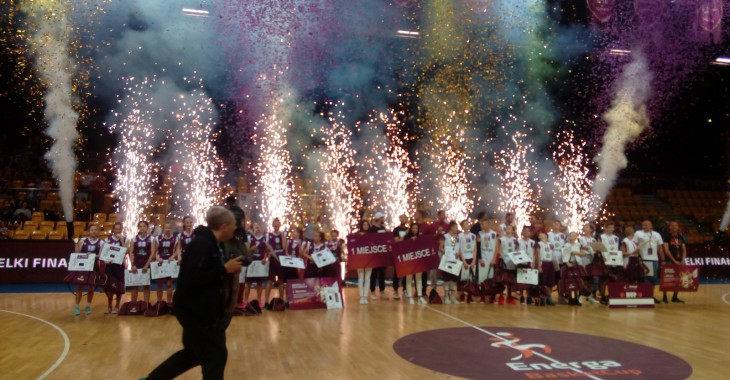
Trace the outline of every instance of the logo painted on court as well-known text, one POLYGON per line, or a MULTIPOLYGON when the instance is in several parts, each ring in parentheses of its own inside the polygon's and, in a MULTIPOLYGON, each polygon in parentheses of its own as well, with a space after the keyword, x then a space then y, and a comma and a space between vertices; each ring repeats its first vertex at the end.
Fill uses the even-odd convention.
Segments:
POLYGON ((485 327, 477 328, 463 327, 424 331, 404 337, 395 342, 393 348, 398 355, 414 364, 447 374, 468 378, 531 379, 585 378, 590 379, 687 379, 692 373, 692 367, 683 359, 661 350, 625 341, 583 334, 546 330, 504 327, 485 327))

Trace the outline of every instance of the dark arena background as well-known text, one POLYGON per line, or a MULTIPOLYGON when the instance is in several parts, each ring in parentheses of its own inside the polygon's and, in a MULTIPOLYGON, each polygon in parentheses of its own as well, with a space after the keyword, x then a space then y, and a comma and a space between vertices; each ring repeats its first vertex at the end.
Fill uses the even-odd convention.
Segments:
MULTIPOLYGON (((299 273, 291 280, 267 266, 268 282, 242 285, 236 314, 228 330, 227 378, 471 378, 724 379, 730 302, 728 225, 730 221, 730 0, 0 0, 0 337, 0 379, 141 378, 180 346, 181 329, 174 316, 127 316, 105 298, 109 285, 97 278, 95 298, 79 306, 70 277, 80 251, 91 240, 139 237, 138 222, 147 220, 153 239, 184 239, 185 220, 200 226, 209 206, 231 203, 243 208, 248 238, 275 232, 275 222, 291 241, 299 229, 306 241, 322 231, 336 257, 337 275, 299 273), (577 307, 552 272, 561 273, 563 248, 574 231, 588 260, 577 307), (508 225, 527 238, 514 246, 527 253, 541 280, 516 279, 513 287, 501 289, 500 259, 510 260, 508 225), (473 277, 464 268, 455 282, 436 269, 449 254, 448 222, 457 221, 459 254, 471 257, 469 238, 479 239, 473 277), (378 229, 381 219, 390 239, 372 243, 355 239, 362 220, 378 229), (247 307, 254 298, 267 305, 274 297, 286 300, 283 312, 252 313, 247 307), (655 272, 636 278, 629 275, 638 256, 655 272), (626 261, 612 266, 598 259, 623 249, 626 261), (358 276, 374 262, 373 283, 362 286, 358 276), (411 246, 401 241, 413 224, 421 235, 411 246), (557 248, 545 257, 540 232, 557 248), (428 302, 433 289, 445 304, 428 302), (386 246, 381 255, 359 253, 386 246), (468 297, 469 282, 478 290, 468 297)), ((168 301, 152 279, 151 307, 168 301)), ((130 301, 133 287, 127 286, 121 303, 130 301)), ((175 260, 185 253, 173 242, 175 260)), ((200 378, 197 368, 181 378, 200 378)), ((120 270, 132 268, 126 257, 120 270)))

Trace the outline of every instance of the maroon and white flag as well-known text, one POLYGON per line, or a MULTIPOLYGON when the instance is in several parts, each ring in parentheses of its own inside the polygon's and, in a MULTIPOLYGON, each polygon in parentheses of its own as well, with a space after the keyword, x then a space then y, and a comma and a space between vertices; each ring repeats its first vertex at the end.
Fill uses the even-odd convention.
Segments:
POLYGON ((434 240, 431 236, 422 236, 416 239, 410 239, 399 242, 393 243, 393 259, 398 277, 421 273, 438 268, 440 261, 434 240))
POLYGON ((616 0, 587 0, 588 9, 595 20, 600 23, 603 24, 609 21, 613 17, 614 13, 615 6, 616 0))
POLYGON ((393 235, 389 233, 366 233, 362 235, 358 234, 352 234, 347 236, 348 263, 347 264, 348 269, 354 269, 384 267, 393 265, 392 250, 393 235))

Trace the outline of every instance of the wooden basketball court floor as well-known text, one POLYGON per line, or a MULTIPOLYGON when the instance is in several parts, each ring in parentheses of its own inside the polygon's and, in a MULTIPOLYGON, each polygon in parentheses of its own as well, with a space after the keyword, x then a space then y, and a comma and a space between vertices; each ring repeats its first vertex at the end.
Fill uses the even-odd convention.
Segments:
MULTIPOLYGON (((730 356, 730 285, 702 285, 699 292, 680 294, 687 304, 658 305, 655 309, 609 309, 600 305, 537 307, 525 305, 410 305, 405 301, 377 300, 365 306, 359 305, 356 288, 349 287, 344 290, 345 310, 266 312, 258 317, 235 317, 227 332, 229 354, 226 375, 228 379, 435 379, 455 377, 412 364, 396 354, 392 344, 401 337, 418 332, 449 327, 486 326, 535 328, 579 333, 613 338, 657 348, 678 355, 693 367, 692 379, 730 379, 728 367, 730 356)), ((135 379, 143 376, 180 347, 181 329, 173 316, 154 318, 104 315, 105 299, 103 294, 96 294, 92 315, 72 316, 72 294, 49 294, 0 294, 0 379, 135 379)), ((198 367, 180 377, 184 379, 199 379, 201 375, 198 367)), ((444 354, 448 354, 449 347, 443 347, 444 354)))

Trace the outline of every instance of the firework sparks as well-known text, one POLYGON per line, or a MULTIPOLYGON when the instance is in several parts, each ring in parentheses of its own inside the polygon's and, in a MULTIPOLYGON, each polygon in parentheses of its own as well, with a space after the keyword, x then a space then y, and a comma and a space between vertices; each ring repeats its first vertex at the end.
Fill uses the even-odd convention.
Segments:
POLYGON ((203 90, 202 80, 188 79, 187 82, 196 86, 190 93, 182 94, 175 98, 174 102, 179 108, 172 113, 177 121, 175 139, 175 158, 178 162, 182 162, 182 172, 180 177, 175 176, 175 180, 180 186, 180 190, 177 196, 187 211, 193 218, 195 224, 204 224, 206 211, 211 205, 216 204, 217 186, 219 179, 218 169, 220 165, 215 147, 211 143, 214 124, 213 118, 214 112, 210 98, 207 98, 203 90))
POLYGON ((499 210, 505 213, 510 212, 514 213, 514 221, 517 233, 528 223, 530 213, 537 209, 535 199, 539 198, 540 187, 536 186, 532 186, 530 178, 535 169, 530 163, 527 158, 527 153, 530 148, 529 144, 524 146, 522 140, 525 136, 520 133, 516 133, 511 137, 515 145, 512 149, 503 150, 499 153, 498 168, 500 172, 501 183, 499 189, 500 203, 499 210))
POLYGON ((415 165, 410 158, 406 143, 408 136, 402 136, 404 114, 391 109, 386 113, 375 113, 366 126, 376 137, 372 142, 372 152, 375 156, 368 159, 365 182, 370 186, 370 195, 372 207, 383 212, 386 217, 386 225, 393 227, 400 224, 399 215, 405 215, 410 217, 414 214, 415 208, 414 201, 417 189, 414 175, 415 165))
MULTIPOLYGON (((119 144, 115 150, 115 164, 117 171, 114 193, 119 201, 119 209, 126 235, 133 236, 135 232, 134 228, 148 206, 151 195, 152 180, 150 170, 152 154, 154 149, 155 130, 152 124, 152 115, 143 109, 145 105, 153 103, 155 99, 149 94, 156 81, 156 77, 142 79, 138 84, 133 77, 125 80, 125 95, 117 99, 128 112, 123 117, 119 124, 113 124, 110 129, 120 136, 119 144)), ((116 118, 122 114, 114 112, 116 118)))
MULTIPOLYGON (((324 149, 319 160, 318 175, 321 181, 322 190, 333 228, 345 235, 350 233, 358 220, 358 213, 362 206, 362 198, 354 174, 355 162, 354 157, 355 151, 352 146, 352 130, 343 122, 345 118, 340 109, 326 113, 329 124, 320 128, 324 134, 324 149)), ((336 107, 345 105, 341 103, 337 103, 336 107)))
POLYGON ((268 227, 271 227, 274 219, 279 218, 284 229, 288 229, 293 224, 295 210, 299 202, 292 181, 292 166, 289 152, 286 147, 287 143, 287 131, 290 125, 282 120, 282 111, 285 106, 283 99, 279 98, 271 108, 271 113, 255 124, 261 130, 260 137, 257 142, 260 148, 260 157, 255 169, 258 176, 258 193, 261 199, 260 217, 268 227))
POLYGON ((572 232, 580 232, 585 223, 595 217, 595 203, 599 201, 592 191, 593 181, 589 175, 590 170, 587 165, 587 159, 584 153, 584 143, 576 143, 572 133, 568 132, 564 136, 557 149, 553 154, 553 159, 557 166, 556 191, 555 198, 557 211, 567 222, 568 230, 572 232))

